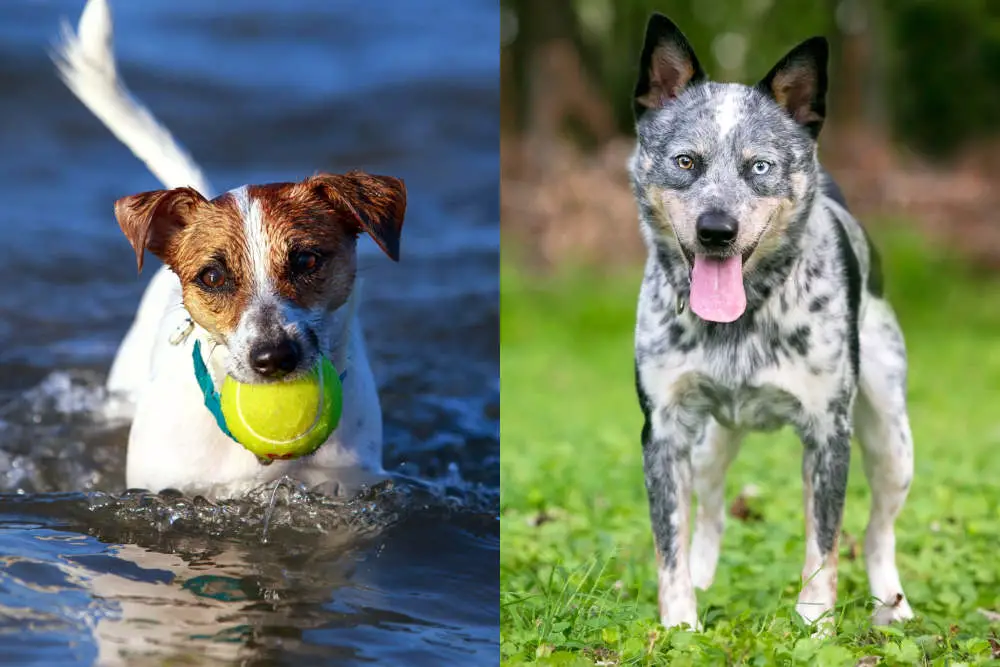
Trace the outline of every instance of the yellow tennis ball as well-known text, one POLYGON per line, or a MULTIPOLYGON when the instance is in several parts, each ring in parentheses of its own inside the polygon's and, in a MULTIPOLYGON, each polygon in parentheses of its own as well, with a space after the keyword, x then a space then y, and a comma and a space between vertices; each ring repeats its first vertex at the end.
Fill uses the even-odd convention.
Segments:
POLYGON ((291 380, 262 384, 243 384, 228 376, 224 380, 220 394, 220 405, 227 427, 235 440, 260 458, 266 460, 291 459, 311 454, 326 441, 338 424, 342 409, 342 386, 336 370, 330 361, 324 357, 309 374, 291 380))

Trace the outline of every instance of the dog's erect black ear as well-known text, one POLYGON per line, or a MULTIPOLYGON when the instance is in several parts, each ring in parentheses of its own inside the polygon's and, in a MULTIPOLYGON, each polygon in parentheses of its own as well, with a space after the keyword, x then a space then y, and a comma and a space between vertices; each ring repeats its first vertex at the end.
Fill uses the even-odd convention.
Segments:
POLYGON ((672 21, 662 14, 653 13, 648 21, 643 49, 640 61, 639 74, 634 93, 634 112, 637 120, 647 109, 659 108, 680 94, 686 86, 704 80, 706 76, 689 42, 680 30, 672 21))
POLYGON ((163 261, 167 262, 167 251, 171 238, 187 224, 190 214, 195 208, 208 203, 200 193, 189 187, 181 187, 169 190, 159 190, 140 193, 122 198, 115 202, 114 209, 120 227, 135 251, 138 270, 142 272, 144 252, 148 250, 163 261))
POLYGON ((394 177, 368 174, 360 171, 354 171, 344 174, 334 174, 320 173, 307 181, 333 208, 347 213, 357 233, 366 232, 393 261, 399 261, 400 238, 406 209, 407 197, 405 185, 402 180, 394 177))
POLYGON ((817 138, 825 120, 828 79, 827 71, 829 56, 829 46, 825 37, 813 37, 797 46, 784 56, 756 87, 773 99, 789 113, 793 119, 805 128, 813 139, 817 138))

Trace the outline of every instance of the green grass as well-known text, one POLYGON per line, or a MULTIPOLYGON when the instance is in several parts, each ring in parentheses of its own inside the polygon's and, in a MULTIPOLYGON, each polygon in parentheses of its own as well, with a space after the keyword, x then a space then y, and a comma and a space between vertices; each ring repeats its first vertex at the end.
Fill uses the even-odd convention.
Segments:
POLYGON ((972 273, 959 262, 936 254, 904 231, 876 234, 886 264, 888 292, 904 327, 910 354, 910 409, 917 450, 915 482, 897 526, 898 565, 917 620, 884 630, 870 627, 867 582, 859 547, 870 498, 855 447, 841 542, 836 637, 816 641, 794 612, 804 548, 800 473, 801 446, 790 432, 748 437, 729 475, 726 488, 730 501, 749 483, 760 490, 750 504, 761 520, 728 522, 714 586, 697 599, 705 632, 667 631, 657 625, 654 557, 641 467, 639 437, 641 419, 634 393, 631 337, 640 270, 609 277, 570 269, 541 283, 518 272, 507 252, 501 270, 501 436, 501 655, 504 664, 588 665, 593 664, 760 664, 842 665, 877 664, 989 664, 994 653, 1000 656, 1000 626, 977 611, 1000 609, 1000 280, 972 273))

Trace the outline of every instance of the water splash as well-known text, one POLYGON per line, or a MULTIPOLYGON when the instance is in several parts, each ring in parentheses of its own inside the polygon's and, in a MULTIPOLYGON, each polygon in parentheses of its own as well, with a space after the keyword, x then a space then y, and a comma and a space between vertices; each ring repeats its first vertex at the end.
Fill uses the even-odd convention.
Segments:
POLYGON ((389 480, 349 499, 324 496, 289 478, 263 485, 237 499, 214 502, 173 492, 130 491, 119 495, 116 490, 123 488, 128 406, 105 390, 100 374, 84 371, 55 371, 34 387, 0 405, 0 492, 21 495, 20 511, 64 518, 96 535, 123 540, 143 536, 156 540, 185 535, 206 535, 265 543, 278 541, 290 535, 342 533, 361 536, 378 532, 416 513, 426 517, 495 517, 499 509, 499 490, 482 476, 482 461, 468 461, 470 444, 487 443, 498 451, 498 416, 492 408, 499 403, 499 386, 489 396, 463 400, 424 395, 388 425, 395 438, 387 447, 387 463, 394 467, 389 480), (467 466, 474 471, 470 480, 461 473, 467 466), (62 494, 30 498, 31 494, 62 494))

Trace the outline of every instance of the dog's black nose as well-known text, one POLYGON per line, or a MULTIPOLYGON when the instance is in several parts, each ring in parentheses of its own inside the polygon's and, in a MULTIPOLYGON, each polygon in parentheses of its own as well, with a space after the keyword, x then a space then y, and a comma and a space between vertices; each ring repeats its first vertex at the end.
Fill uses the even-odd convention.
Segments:
POLYGON ((696 222, 696 231, 698 239, 702 245, 709 249, 726 247, 736 239, 738 228, 738 221, 722 211, 710 211, 700 215, 696 222))
POLYGON ((290 339, 286 338, 276 343, 258 346, 250 352, 250 362, 255 371, 266 377, 281 377, 295 371, 301 359, 301 350, 297 343, 290 339))

